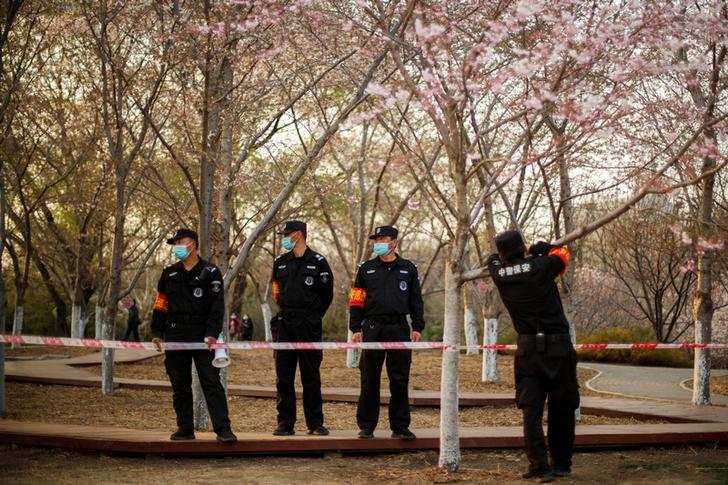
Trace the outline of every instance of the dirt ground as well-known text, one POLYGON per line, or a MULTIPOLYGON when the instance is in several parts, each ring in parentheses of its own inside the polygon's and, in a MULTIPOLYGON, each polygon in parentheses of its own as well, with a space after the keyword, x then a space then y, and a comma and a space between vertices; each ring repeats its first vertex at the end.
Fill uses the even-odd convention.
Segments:
MULTIPOLYGON (((491 383, 481 383, 481 374, 482 356, 460 355, 460 390, 468 392, 499 393, 512 393, 514 389, 513 356, 499 354, 497 362, 499 382, 491 383)), ((273 355, 271 351, 263 350, 233 351, 231 364, 228 368, 230 373, 229 382, 235 384, 275 385, 275 373, 273 355)), ((419 390, 440 390, 441 351, 415 351, 413 355, 410 378, 410 389, 419 390)), ((325 351, 321 369, 322 387, 359 387, 360 382, 359 370, 345 367, 345 353, 338 351, 325 351)), ((120 377, 146 379, 167 380, 162 357, 161 357, 135 363, 123 364, 115 366, 115 374, 120 377)), ((596 373, 587 369, 578 369, 582 395, 594 395, 583 384, 596 373)), ((386 371, 382 371, 382 388, 388 386, 386 371)), ((85 368, 100 374, 100 366, 85 368)))
MULTIPOLYGON (((175 430, 175 421, 170 392, 121 388, 112 396, 102 396, 98 388, 82 388, 48 385, 24 384, 9 382, 7 386, 7 419, 74 424, 124 427, 129 428, 175 430)), ((275 399, 230 396, 229 401, 230 416, 234 430, 242 432, 272 431, 276 424, 275 399)), ((503 408, 485 407, 461 409, 460 419, 462 427, 521 425, 520 412, 513 406, 503 408)), ((356 430, 356 405, 347 403, 324 403, 325 424, 332 429, 356 430)), ((412 428, 438 427, 439 423, 439 410, 435 408, 423 408, 415 407, 412 411, 412 428)), ((583 415, 582 424, 630 424, 642 422, 631 418, 617 418, 583 415)), ((300 399, 298 401, 298 421, 295 428, 300 432, 306 432, 300 399)), ((387 408, 382 406, 380 414, 380 428, 387 429, 387 408)), ((660 423, 654 420, 649 423, 660 423)))
MULTIPOLYGON (((520 480, 520 475, 528 466, 521 450, 494 451, 464 451, 460 472, 452 474, 437 469, 437 452, 348 456, 337 454, 328 454, 321 457, 258 457, 198 458, 132 457, 86 454, 60 450, 0 445, 0 475, 3 483, 133 483, 154 481, 160 483, 301 483, 302 479, 311 484, 347 483, 445 483, 450 482, 473 483, 493 482, 504 483, 534 483, 520 480)), ((572 476, 556 483, 618 483, 645 484, 728 483, 728 448, 681 447, 634 450, 576 452, 572 476)))

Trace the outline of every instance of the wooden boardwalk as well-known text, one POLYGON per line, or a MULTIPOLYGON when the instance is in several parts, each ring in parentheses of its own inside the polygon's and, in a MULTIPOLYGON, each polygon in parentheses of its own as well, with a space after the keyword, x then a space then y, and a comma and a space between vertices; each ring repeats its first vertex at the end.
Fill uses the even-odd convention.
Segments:
MULTIPOLYGON (((358 440, 355 431, 335 431, 328 437, 318 437, 302 435, 291 437, 275 437, 267 433, 240 433, 238 443, 225 445, 217 443, 211 433, 199 433, 197 440, 190 442, 173 442, 168 439, 169 432, 0 420, 0 442, 34 446, 48 446, 77 450, 143 454, 195 455, 282 454, 290 453, 365 452, 438 449, 439 433, 437 429, 414 430, 419 438, 410 442, 390 438, 387 430, 379 431, 375 440, 358 440)), ((586 414, 666 420, 671 424, 605 425, 577 426, 576 445, 581 447, 676 445, 694 443, 728 443, 728 407, 712 406, 698 407, 676 402, 588 396, 582 398, 582 412, 586 414)), ((78 367, 98 363, 98 354, 55 361, 6 361, 6 373, 8 381, 92 387, 100 387, 100 376, 78 367)), ((460 429, 462 448, 517 448, 523 445, 521 427, 477 427, 460 429)), ((511 406, 515 403, 513 394, 461 393, 460 406, 511 406)), ((228 389, 231 395, 261 398, 275 398, 275 388, 271 386, 241 385, 231 384, 228 389)), ((117 386, 141 389, 170 390, 169 381, 120 378, 115 380, 117 386)), ((356 402, 360 392, 357 388, 323 388, 324 400, 338 402, 356 402)), ((439 407, 439 391, 411 390, 410 401, 413 406, 439 407)), ((122 352, 117 356, 126 361, 145 359, 156 355, 148 352, 122 352)), ((383 403, 388 402, 390 394, 385 390, 382 394, 383 403)))
MULTIPOLYGON (((418 439, 409 442, 390 438, 388 432, 379 431, 373 440, 357 439, 355 431, 333 431, 331 435, 323 437, 302 435, 287 437, 275 437, 266 433, 238 433, 239 441, 233 444, 221 444, 216 442, 212 433, 198 433, 198 439, 193 441, 170 441, 168 432, 102 427, 23 422, 0 420, 0 442, 29 446, 45 446, 84 451, 95 451, 131 454, 208 455, 274 454, 344 452, 383 452, 438 449, 439 432, 435 428, 414 430, 418 439)), ((598 425, 576 426, 576 446, 580 448, 589 447, 675 445, 698 443, 728 443, 728 424, 697 424, 643 425, 598 425)), ((523 446, 521 427, 479 427, 461 429, 461 447, 471 449, 519 448, 523 446)))

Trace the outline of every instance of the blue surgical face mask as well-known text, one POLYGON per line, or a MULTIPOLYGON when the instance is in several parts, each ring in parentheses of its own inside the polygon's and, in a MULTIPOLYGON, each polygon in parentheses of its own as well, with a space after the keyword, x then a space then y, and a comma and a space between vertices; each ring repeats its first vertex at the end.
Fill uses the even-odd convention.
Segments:
POLYGON ((295 244, 290 236, 287 236, 282 239, 282 248, 286 251, 291 251, 294 247, 295 244))
POLYGON ((188 245, 174 245, 173 248, 173 253, 176 259, 180 261, 182 261, 186 259, 189 255, 189 250, 187 246, 188 245))
POLYGON ((373 244, 373 251, 376 255, 381 257, 386 255, 390 252, 390 248, 389 243, 385 242, 377 242, 373 244))

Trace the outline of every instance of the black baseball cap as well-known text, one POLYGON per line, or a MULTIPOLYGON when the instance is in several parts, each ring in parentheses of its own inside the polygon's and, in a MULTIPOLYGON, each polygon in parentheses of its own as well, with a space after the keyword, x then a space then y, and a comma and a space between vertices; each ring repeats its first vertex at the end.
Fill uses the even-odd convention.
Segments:
POLYGON ((173 245, 179 240, 183 238, 188 237, 194 240, 196 245, 199 245, 198 234, 193 230, 185 228, 179 228, 176 232, 171 238, 167 239, 167 244, 173 245))
POLYGON ((306 223, 298 220, 291 220, 286 222, 282 230, 277 233, 280 235, 286 235, 296 231, 300 231, 306 234, 307 232, 307 227, 306 223))
POLYGON ((501 255, 507 259, 512 259, 521 256, 525 253, 525 242, 520 231, 516 230, 509 230, 498 234, 495 238, 495 244, 498 251, 501 255))
POLYGON ((395 227, 391 226, 380 226, 375 229, 374 234, 370 235, 369 238, 370 240, 382 236, 390 236, 394 239, 397 239, 398 235, 398 231, 395 227))

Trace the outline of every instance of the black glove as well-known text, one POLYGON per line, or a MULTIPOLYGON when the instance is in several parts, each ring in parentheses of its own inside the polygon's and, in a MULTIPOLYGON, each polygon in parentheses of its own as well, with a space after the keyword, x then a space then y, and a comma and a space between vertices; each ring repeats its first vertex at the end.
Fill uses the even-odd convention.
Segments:
POLYGON ((532 245, 531 245, 528 252, 534 256, 543 256, 549 253, 555 246, 544 241, 539 241, 532 245))

